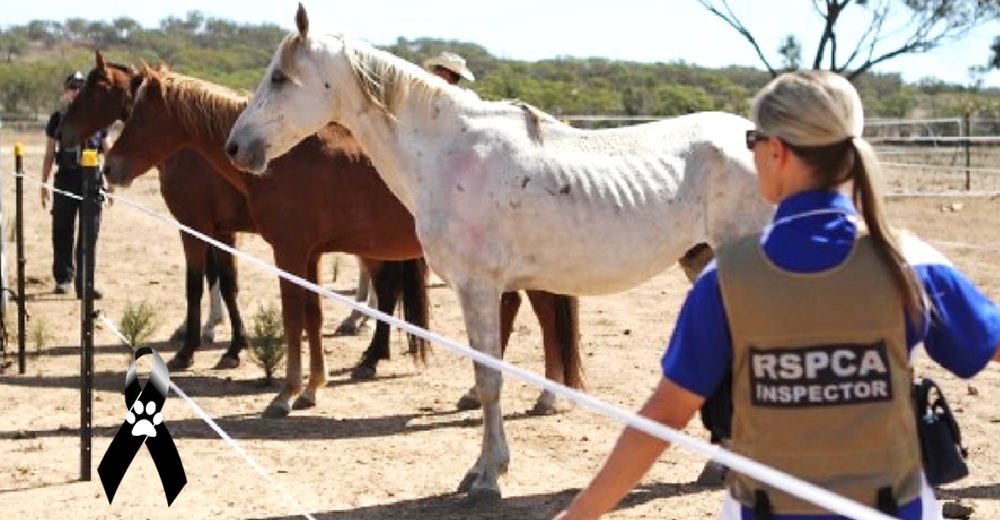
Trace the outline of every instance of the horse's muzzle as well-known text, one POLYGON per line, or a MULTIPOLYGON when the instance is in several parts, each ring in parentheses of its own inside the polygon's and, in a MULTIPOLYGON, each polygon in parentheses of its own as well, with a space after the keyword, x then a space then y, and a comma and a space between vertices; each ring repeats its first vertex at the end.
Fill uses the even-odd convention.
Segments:
POLYGON ((242 170, 257 174, 265 172, 267 161, 265 155, 265 148, 263 142, 259 139, 244 140, 234 136, 230 136, 225 146, 225 151, 231 163, 236 167, 242 170))

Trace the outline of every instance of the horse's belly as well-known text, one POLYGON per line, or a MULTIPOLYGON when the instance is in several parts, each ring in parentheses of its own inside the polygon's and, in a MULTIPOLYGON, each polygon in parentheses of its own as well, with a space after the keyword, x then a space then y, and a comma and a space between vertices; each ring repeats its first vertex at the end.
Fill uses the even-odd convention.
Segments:
POLYGON ((596 295, 621 292, 634 287, 659 274, 676 261, 684 252, 684 246, 673 244, 669 238, 661 236, 654 239, 633 241, 613 240, 600 240, 597 236, 573 243, 550 240, 547 246, 512 254, 505 264, 505 278, 509 290, 520 289, 537 289, 561 294, 596 295))

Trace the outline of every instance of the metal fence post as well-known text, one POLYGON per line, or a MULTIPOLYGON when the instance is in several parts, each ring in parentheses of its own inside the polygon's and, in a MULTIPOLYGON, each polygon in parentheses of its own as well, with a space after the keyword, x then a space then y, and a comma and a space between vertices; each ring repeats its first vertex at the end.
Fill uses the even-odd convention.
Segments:
POLYGON ((24 145, 18 141, 15 145, 16 198, 15 205, 16 248, 17 258, 17 278, 18 326, 18 372, 22 375, 26 373, 26 347, 25 343, 26 325, 25 290, 25 267, 26 261, 24 253, 23 188, 24 168, 23 164, 24 154, 24 145))
POLYGON ((970 117, 970 112, 967 111, 964 116, 963 124, 964 124, 966 138, 964 142, 965 160, 965 164, 966 168, 965 173, 965 191, 971 191, 971 141, 972 133, 970 117))
POLYGON ((93 346, 94 292, 94 267, 91 235, 96 231, 91 224, 98 200, 100 184, 96 180, 99 174, 97 151, 93 149, 87 149, 82 152, 81 161, 83 172, 82 201, 80 219, 80 271, 82 279, 78 281, 81 291, 81 424, 80 428, 81 442, 81 481, 91 481, 92 453, 92 416, 94 373, 93 346))

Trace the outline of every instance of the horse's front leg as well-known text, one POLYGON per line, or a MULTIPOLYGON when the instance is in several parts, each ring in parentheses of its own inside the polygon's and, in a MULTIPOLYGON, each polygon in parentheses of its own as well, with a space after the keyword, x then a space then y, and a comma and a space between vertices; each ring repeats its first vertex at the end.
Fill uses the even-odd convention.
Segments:
MULTIPOLYGON (((306 291, 301 287, 282 278, 280 282, 284 335, 286 347, 286 377, 281 389, 264 411, 263 416, 267 418, 281 418, 287 416, 291 410, 290 400, 301 392, 301 339, 304 322, 306 291)), ((285 257, 290 255, 282 255, 275 247, 275 259, 278 267, 292 274, 300 276, 305 276, 305 268, 295 269, 301 259, 291 262, 285 257)))
MULTIPOLYGON (((501 495, 498 481, 499 475, 506 472, 509 464, 509 451, 503 428, 500 398, 502 383, 502 373, 475 363, 476 387, 479 399, 482 404, 484 433, 481 453, 476 463, 469 471, 459 486, 459 492, 467 491, 471 501, 497 501, 501 495)), ((500 304, 501 292, 498 288, 473 282, 459 285, 459 297, 471 345, 478 351, 498 359, 502 358, 500 316, 500 304)))
MULTIPOLYGON (((327 373, 321 333, 323 317, 320 296, 313 291, 303 289, 303 307, 305 318, 305 326, 310 352, 310 375, 305 389, 297 398, 293 404, 293 409, 298 410, 316 406, 318 389, 324 387, 327 382, 327 373)), ((306 280, 314 284, 318 284, 319 278, 320 253, 312 253, 308 259, 306 280)))
MULTIPOLYGON (((502 353, 505 353, 513 328, 514 322, 522 301, 520 293, 516 291, 502 293, 501 302, 501 337, 502 353)), ((466 393, 459 400, 456 406, 458 410, 463 411, 472 410, 481 408, 481 402, 480 402, 475 384, 473 384, 466 393)))

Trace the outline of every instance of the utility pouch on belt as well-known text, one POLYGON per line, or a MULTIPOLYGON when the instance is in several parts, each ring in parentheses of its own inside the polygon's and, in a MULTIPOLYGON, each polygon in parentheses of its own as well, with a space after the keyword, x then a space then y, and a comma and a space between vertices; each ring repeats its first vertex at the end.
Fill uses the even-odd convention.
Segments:
POLYGON ((81 148, 77 147, 71 147, 73 148, 59 149, 56 155, 56 157, 58 168, 64 170, 77 169, 81 168, 80 157, 81 148))
POLYGON ((923 466, 928 483, 934 487, 956 481, 967 476, 969 472, 966 462, 968 455, 967 449, 962 444, 959 426, 950 409, 940 388, 931 379, 924 378, 914 381, 913 386, 916 420, 923 462, 923 466))

